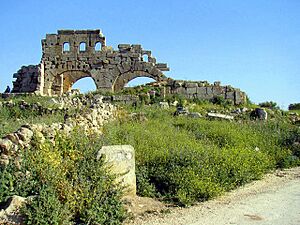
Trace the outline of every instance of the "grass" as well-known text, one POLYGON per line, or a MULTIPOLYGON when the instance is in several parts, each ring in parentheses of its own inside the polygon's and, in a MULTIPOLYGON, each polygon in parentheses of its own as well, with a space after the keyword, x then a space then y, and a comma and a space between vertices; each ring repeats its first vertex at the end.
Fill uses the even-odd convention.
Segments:
POLYGON ((6 106, 0 108, 0 137, 2 137, 6 134, 16 131, 21 125, 29 123, 29 124, 38 123, 43 123, 47 125, 50 125, 55 122, 63 122, 64 118, 64 112, 60 111, 58 111, 53 114, 41 114, 38 112, 31 109, 21 109, 17 106, 11 107, 6 107, 6 106))
POLYGON ((132 144, 136 151, 136 158, 138 193, 144 196, 155 196, 184 205, 188 205, 198 201, 206 200, 251 181, 259 178, 271 169, 300 165, 298 150, 292 150, 292 146, 288 140, 298 138, 297 128, 283 122, 260 122, 246 121, 242 123, 222 121, 208 121, 204 119, 194 119, 183 117, 175 118, 171 116, 171 111, 164 111, 157 108, 146 107, 138 110, 143 111, 149 119, 145 122, 121 120, 113 124, 108 124, 105 129, 105 144, 132 144))
MULTIPOLYGON (((154 197, 180 205, 185 206, 210 199, 232 189, 262 177, 266 173, 276 168, 283 168, 300 165, 300 152, 299 145, 294 144, 300 142, 300 131, 298 127, 289 123, 286 114, 276 111, 269 111, 269 121, 251 121, 244 116, 232 122, 207 120, 203 118, 173 117, 174 107, 164 111, 156 105, 149 106, 141 104, 134 109, 128 105, 118 112, 118 119, 104 126, 104 135, 100 137, 84 136, 80 130, 76 130, 68 137, 58 134, 54 143, 47 140, 43 143, 36 137, 31 147, 22 152, 21 169, 12 163, 7 167, 0 167, 0 202, 4 202, 11 195, 19 195, 24 197, 37 196, 22 209, 27 224, 121 224, 126 215, 121 202, 122 191, 114 182, 114 177, 108 174, 104 162, 96 160, 96 153, 103 145, 130 144, 136 149, 136 165, 137 189, 140 196, 154 197), (133 119, 127 114, 133 112, 143 113, 147 120, 133 119)), ((16 130, 23 123, 41 123, 50 124, 63 121, 64 112, 57 111, 53 114, 40 115, 32 109, 22 110, 16 106, 11 108, 2 107, 0 111, 0 136, 16 130)), ((190 111, 199 112, 204 115, 207 111, 214 110, 220 112, 230 111, 233 106, 224 101, 222 105, 216 105, 206 101, 202 101, 189 106, 190 111)), ((24 100, 28 102, 41 101, 45 107, 49 107, 49 98, 43 99, 35 96, 24 100)), ((182 99, 182 104, 189 104, 182 99)), ((15 101, 21 101, 20 97, 15 101)))

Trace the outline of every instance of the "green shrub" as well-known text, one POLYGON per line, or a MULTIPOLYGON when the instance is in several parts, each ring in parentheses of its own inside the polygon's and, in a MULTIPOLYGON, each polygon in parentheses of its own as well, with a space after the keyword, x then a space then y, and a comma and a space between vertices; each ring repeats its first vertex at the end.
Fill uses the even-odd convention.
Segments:
POLYGON ((295 104, 290 104, 288 107, 289 110, 300 110, 300 103, 293 103, 295 104))
POLYGON ((114 179, 115 177, 109 174, 103 161, 96 160, 97 151, 102 147, 102 140, 97 137, 87 137, 83 135, 81 130, 77 130, 67 137, 61 134, 57 134, 54 143, 48 141, 41 143, 37 138, 34 142, 31 148, 23 152, 21 167, 20 171, 13 166, 2 168, 1 174, 2 176, 1 183, 6 185, 1 185, 1 201, 5 201, 9 195, 16 194, 24 197, 31 196, 37 196, 22 209, 26 217, 26 224, 120 224, 124 219, 126 214, 121 201, 122 189, 118 187, 114 179))
POLYGON ((25 217, 25 224, 42 225, 46 225, 50 224, 55 225, 66 225, 73 224, 71 220, 72 214, 67 204, 62 204, 58 197, 54 187, 44 185, 41 189, 38 196, 34 197, 31 201, 28 202, 26 206, 22 208, 21 212, 25 217))
POLYGON ((265 102, 259 103, 259 106, 266 108, 273 109, 279 109, 279 107, 276 102, 271 101, 267 101, 265 102))
POLYGON ((148 121, 143 123, 125 121, 107 124, 104 130, 106 144, 132 144, 136 151, 137 190, 139 195, 162 197, 166 200, 170 200, 179 204, 188 205, 198 201, 206 200, 251 181, 259 178, 276 165, 276 153, 281 151, 279 144, 279 134, 275 133, 273 127, 269 127, 265 124, 248 123, 240 124, 221 121, 208 121, 204 119, 176 118, 172 117, 169 112, 146 107, 143 109, 148 121))

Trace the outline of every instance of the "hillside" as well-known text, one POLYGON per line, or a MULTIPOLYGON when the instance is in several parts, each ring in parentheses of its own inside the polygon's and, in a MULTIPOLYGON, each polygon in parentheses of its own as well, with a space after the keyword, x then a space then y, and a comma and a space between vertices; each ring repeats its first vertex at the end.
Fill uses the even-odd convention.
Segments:
POLYGON ((220 97, 211 101, 194 101, 176 95, 167 97, 166 102, 160 103, 162 97, 141 94, 132 99, 124 101, 123 97, 103 96, 96 92, 85 95, 74 94, 56 98, 33 96, 17 96, 1 100, 0 116, 1 122, 1 181, 0 199, 2 207, 13 196, 20 196, 27 199, 20 210, 25 224, 120 224, 131 215, 123 206, 122 197, 124 190, 115 180, 115 176, 110 173, 104 161, 96 159, 97 152, 103 145, 132 145, 135 150, 137 193, 140 196, 153 198, 174 205, 187 206, 214 198, 254 180, 259 179, 265 174, 275 169, 287 168, 300 165, 300 133, 297 115, 288 113, 277 108, 264 108, 268 118, 255 119, 253 113, 258 106, 248 103, 236 106, 220 97), (173 106, 175 101, 182 107, 173 106))

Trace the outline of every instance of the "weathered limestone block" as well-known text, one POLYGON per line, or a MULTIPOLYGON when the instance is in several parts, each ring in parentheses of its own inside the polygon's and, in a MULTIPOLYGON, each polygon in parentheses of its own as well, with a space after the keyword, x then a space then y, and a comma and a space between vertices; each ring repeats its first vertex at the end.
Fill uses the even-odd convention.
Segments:
POLYGON ((234 102, 235 98, 235 92, 233 91, 227 91, 225 95, 225 98, 228 99, 232 99, 234 102))
POLYGON ((21 127, 16 133, 19 138, 20 139, 25 143, 26 143, 30 142, 33 135, 33 131, 32 131, 29 129, 25 127, 21 127))
POLYGON ((243 95, 243 93, 239 91, 235 91, 235 104, 242 104, 246 102, 246 97, 247 96, 243 95))
POLYGON ((10 154, 10 150, 12 149, 13 145, 13 144, 9 139, 5 138, 1 139, 0 140, 0 152, 6 154, 10 154))
POLYGON ((185 85, 185 87, 190 88, 197 88, 198 86, 199 85, 195 82, 186 82, 185 85))
POLYGON ((195 95, 193 94, 197 95, 197 88, 195 87, 189 87, 191 88, 186 88, 186 93, 189 95, 195 95))
POLYGON ((233 120, 234 118, 233 116, 229 115, 222 114, 218 113, 209 113, 206 115, 210 118, 222 119, 229 120, 233 120))
POLYGON ((214 86, 212 87, 213 95, 218 96, 224 95, 224 91, 222 87, 218 85, 219 86, 214 86))
POLYGON ((22 206, 28 201, 29 201, 34 197, 30 197, 26 198, 19 196, 15 195, 11 197, 10 197, 6 203, 4 207, 0 212, 0 224, 23 224, 23 218, 19 211, 22 206))
POLYGON ((102 157, 104 157, 110 171, 118 176, 117 181, 121 183, 125 188, 125 195, 130 196, 136 196, 136 186, 135 163, 135 153, 134 148, 130 145, 114 145, 112 146, 103 146, 97 154, 98 161, 102 157))
POLYGON ((159 102, 160 108, 165 109, 169 109, 169 105, 168 102, 159 102))

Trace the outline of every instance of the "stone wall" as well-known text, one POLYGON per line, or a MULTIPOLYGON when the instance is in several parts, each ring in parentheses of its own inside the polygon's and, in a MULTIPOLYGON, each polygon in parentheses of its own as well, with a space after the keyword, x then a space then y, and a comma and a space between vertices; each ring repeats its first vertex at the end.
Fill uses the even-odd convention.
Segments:
MULTIPOLYGON (((33 136, 34 135, 38 136, 41 141, 46 138, 52 140, 57 132, 61 132, 67 135, 76 127, 81 127, 84 131, 86 135, 98 133, 98 135, 102 133, 101 129, 105 123, 109 122, 113 119, 116 108, 112 105, 108 103, 103 103, 100 97, 96 100, 86 99, 80 102, 78 98, 64 98, 59 102, 64 106, 59 110, 66 110, 72 104, 76 101, 76 105, 88 105, 87 110, 83 111, 79 114, 71 115, 66 116, 64 123, 54 123, 50 125, 40 124, 30 124, 24 125, 19 129, 15 132, 11 133, 0 139, 0 165, 7 165, 11 162, 18 164, 19 157, 18 159, 19 151, 26 147, 30 146, 33 136)), ((41 109, 45 111, 45 108, 41 109)))
POLYGON ((28 66, 23 66, 18 72, 13 75, 13 78, 17 78, 15 79, 17 80, 13 81, 13 88, 12 92, 15 93, 17 92, 24 93, 30 92, 28 93, 34 92, 38 90, 38 85, 40 81, 40 66, 38 65, 30 65, 28 66))
POLYGON ((246 102, 246 94, 239 89, 228 86, 230 85, 225 86, 221 86, 221 83, 218 81, 213 84, 210 84, 206 81, 195 81, 173 80, 169 80, 168 82, 158 83, 154 83, 151 85, 156 86, 165 87, 166 94, 176 94, 181 95, 189 99, 212 100, 216 97, 222 97, 225 99, 231 100, 236 105, 242 104, 246 102))

